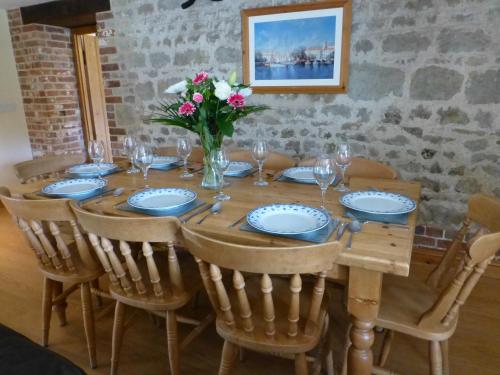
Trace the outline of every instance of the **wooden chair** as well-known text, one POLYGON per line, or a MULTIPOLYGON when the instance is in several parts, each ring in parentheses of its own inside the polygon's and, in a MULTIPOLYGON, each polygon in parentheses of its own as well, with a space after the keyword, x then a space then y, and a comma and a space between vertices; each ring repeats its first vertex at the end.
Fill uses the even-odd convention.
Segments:
MULTIPOLYGON (((455 331, 458 321, 460 307, 464 304, 486 268, 500 249, 500 199, 481 194, 476 194, 470 198, 468 213, 451 246, 436 269, 431 273, 426 283, 409 280, 399 277, 384 277, 381 306, 376 325, 386 329, 378 365, 383 367, 389 354, 391 342, 395 331, 425 340, 429 342, 430 374, 434 375, 449 374, 448 341, 455 331), (473 221, 481 227, 467 245, 463 256, 459 258, 457 267, 450 266, 457 260, 458 251, 473 221), (441 292, 434 287, 443 280, 448 280, 441 292)), ((385 369, 377 368, 373 373, 380 374, 394 374, 385 369)))
POLYGON ((332 265, 341 249, 337 242, 289 248, 258 247, 227 243, 201 235, 183 226, 182 231, 188 249, 195 257, 207 292, 217 315, 217 332, 225 339, 219 371, 219 375, 229 374, 234 364, 237 353, 240 348, 275 354, 295 360, 295 373, 300 375, 308 373, 306 353, 316 347, 320 348, 321 353, 317 358, 314 368, 319 373, 322 359, 327 363, 328 374, 333 374, 333 365, 329 339, 327 338, 328 326, 328 299, 324 297, 326 272, 332 265), (221 274, 231 270, 233 289, 224 283, 221 274), (303 274, 315 274, 310 279, 303 274))
MULTIPOLYGON (((280 171, 295 166, 297 162, 290 157, 284 154, 276 152, 269 152, 269 153, 264 163, 264 168, 269 170, 280 171)), ((250 150, 235 150, 229 152, 230 160, 240 161, 244 161, 256 164, 255 160, 253 159, 252 154, 250 150)))
MULTIPOLYGON (((359 157, 353 157, 351 164, 346 171, 346 178, 347 182, 352 177, 374 178, 385 179, 397 179, 398 175, 396 171, 391 167, 376 161, 371 160, 359 157)), ((311 159, 305 160, 299 163, 299 166, 311 166, 315 164, 315 158, 311 159)))
POLYGON ((9 197, 5 189, 0 189, 0 199, 8 211, 14 218, 31 247, 39 262, 39 266, 43 275, 42 326, 42 345, 47 347, 52 307, 56 310, 61 326, 66 325, 66 298, 74 291, 80 288, 82 306, 83 320, 91 368, 96 368, 96 353, 94 323, 94 315, 91 297, 91 287, 97 287, 97 279, 105 273, 89 252, 89 246, 83 237, 79 226, 74 215, 69 206, 69 200, 63 199, 29 200, 9 197), (72 229, 72 235, 68 236, 69 231, 62 231, 64 224, 72 229), (63 284, 71 285, 63 291, 63 284))
POLYGON ((85 211, 73 202, 72 207, 80 223, 85 230, 102 265, 109 277, 111 296, 116 299, 112 344, 111 374, 117 374, 120 350, 123 336, 125 310, 127 306, 143 309, 156 315, 166 318, 166 325, 170 373, 174 375, 179 374, 179 350, 177 322, 192 324, 196 326, 180 345, 181 350, 200 333, 214 318, 210 315, 202 322, 180 316, 175 311, 187 304, 195 293, 204 288, 192 255, 186 252, 177 254, 173 244, 178 238, 180 223, 176 217, 152 217, 130 218, 103 216, 85 211), (133 257, 130 243, 142 243, 142 257, 133 257), (153 251, 152 245, 160 244, 166 244, 167 251, 153 251), (119 241, 119 249, 116 249, 111 240, 119 241), (125 259, 125 265, 119 260, 121 255, 125 259))
POLYGON ((47 156, 32 160, 21 162, 14 165, 17 177, 24 183, 43 178, 56 176, 58 173, 63 172, 68 168, 74 165, 80 164, 86 162, 86 156, 82 153, 74 153, 76 154, 54 155, 47 156))
MULTIPOLYGON (((204 152, 202 148, 200 147, 193 147, 192 152, 189 158, 189 162, 203 163, 204 156, 204 152)), ((177 154, 177 150, 175 146, 171 146, 169 147, 162 147, 156 148, 155 153, 159 156, 176 156, 177 154)))

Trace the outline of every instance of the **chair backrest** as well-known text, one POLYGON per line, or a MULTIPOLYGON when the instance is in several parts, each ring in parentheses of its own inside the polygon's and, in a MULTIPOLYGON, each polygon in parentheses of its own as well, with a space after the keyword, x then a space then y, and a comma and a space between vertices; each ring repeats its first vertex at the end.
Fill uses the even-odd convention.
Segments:
MULTIPOLYGON (((224 242, 201 235, 183 226, 182 231, 188 250, 195 256, 206 291, 216 312, 226 325, 243 332, 252 332, 256 324, 257 315, 251 314, 257 302, 248 296, 245 285, 245 277, 260 276, 262 311, 263 324, 267 336, 275 336, 277 328, 285 326, 286 332, 280 332, 292 338, 299 332, 307 334, 308 329, 317 322, 324 294, 326 271, 331 268, 340 250, 339 243, 335 242, 299 247, 257 247, 224 242), (290 275, 289 284, 289 306, 286 316, 275 316, 272 290, 274 285, 270 275, 290 275), (299 322, 302 281, 301 274, 315 274, 315 284, 312 292, 306 321, 299 322), (238 300, 238 305, 236 309, 231 306, 228 295, 229 292, 222 280, 222 268, 232 271, 232 284, 238 300), (241 318, 240 327, 234 317, 237 312, 241 318)), ((283 300, 287 296, 274 296, 283 300)))
MULTIPOLYGON (((190 161, 193 162, 199 163, 203 163, 204 156, 204 152, 202 148, 200 147, 193 147, 192 152, 189 158, 190 161)), ((159 147, 155 149, 155 153, 159 156, 176 156, 177 154, 177 150, 175 146, 170 146, 168 147, 159 147)))
POLYGON ((469 241, 470 245, 465 255, 463 264, 460 268, 460 270, 453 279, 442 292, 438 299, 430 309, 424 313, 419 322, 419 326, 425 328, 431 328, 441 324, 448 325, 455 320, 459 312, 460 307, 464 304, 487 267, 500 249, 500 231, 493 233, 484 234, 487 230, 481 230, 469 241))
POLYGON ((14 165, 16 174, 22 183, 37 179, 51 176, 63 171, 71 166, 85 162, 86 156, 82 153, 74 153, 76 154, 54 155, 47 156, 32 160, 21 162, 14 165))
POLYGON ((480 193, 471 196, 468 205, 468 211, 464 219, 460 228, 454 237, 450 245, 440 262, 430 274, 427 279, 427 284, 435 288, 440 288, 448 284, 451 279, 455 276, 457 269, 463 264, 464 260, 460 259, 459 267, 454 267, 459 252, 463 247, 465 238, 470 235, 472 224, 474 223, 480 227, 488 230, 491 232, 500 232, 500 199, 495 197, 480 193))
POLYGON ((82 266, 90 270, 100 268, 89 251, 89 246, 84 238, 74 215, 69 206, 69 200, 61 199, 29 200, 11 197, 0 191, 0 199, 8 211, 14 218, 41 264, 47 270, 65 271, 69 274, 77 274, 82 266), (71 251, 70 246, 73 241, 76 245, 76 253, 71 251))
MULTIPOLYGON (((353 157, 350 166, 347 168, 345 176, 347 181, 352 177, 372 178, 387 179, 397 179, 398 175, 396 171, 391 167, 382 163, 368 159, 359 157, 353 157)), ((311 166, 315 164, 316 159, 311 159, 305 160, 299 163, 299 166, 311 166)))
MULTIPOLYGON (((275 152, 269 152, 264 163, 264 168, 277 171, 296 166, 296 161, 287 155, 281 153, 275 152)), ((255 164, 255 160, 253 159, 252 154, 250 150, 235 150, 229 152, 229 156, 231 160, 240 161, 245 161, 250 163, 255 164)))
POLYGON ((105 216, 86 211, 79 207, 76 202, 72 202, 71 207, 76 215, 81 226, 88 233, 89 239, 112 285, 121 289, 127 295, 137 294, 160 297, 173 294, 178 296, 185 293, 184 284, 176 252, 173 244, 178 238, 180 223, 176 217, 147 217, 129 218, 105 216), (158 265, 154 255, 152 243, 166 243, 168 247, 168 273, 170 289, 163 288, 158 265), (147 275, 142 274, 130 247, 133 242, 142 243, 142 252, 146 261, 147 275), (123 257, 126 263, 126 268, 122 264, 120 257, 123 257), (118 241, 118 249, 116 249, 113 240, 118 241), (148 278, 151 283, 144 283, 148 278))

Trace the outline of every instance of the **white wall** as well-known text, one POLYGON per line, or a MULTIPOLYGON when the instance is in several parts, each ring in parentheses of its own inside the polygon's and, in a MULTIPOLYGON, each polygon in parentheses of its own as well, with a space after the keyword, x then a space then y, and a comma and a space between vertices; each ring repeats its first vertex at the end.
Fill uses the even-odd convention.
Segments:
POLYGON ((10 36, 6 11, 0 8, 0 186, 12 184, 17 181, 12 165, 18 162, 31 159, 32 155, 28 134, 20 88, 18 78, 10 36))

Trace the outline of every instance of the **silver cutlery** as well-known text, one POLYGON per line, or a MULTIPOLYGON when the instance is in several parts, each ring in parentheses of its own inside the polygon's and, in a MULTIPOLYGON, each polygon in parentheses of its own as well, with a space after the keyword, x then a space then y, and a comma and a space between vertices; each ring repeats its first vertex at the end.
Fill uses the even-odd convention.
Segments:
POLYGON ((342 222, 339 227, 337 232, 336 239, 337 241, 340 240, 346 229, 346 228, 349 223, 350 222, 342 222))
POLYGON ((201 224, 207 218, 212 215, 217 215, 220 211, 222 207, 222 203, 223 202, 219 201, 212 205, 211 209, 210 207, 210 212, 201 218, 197 223, 197 224, 201 224))
POLYGON ((111 190, 107 190, 97 195, 86 198, 79 201, 80 204, 85 203, 89 201, 111 195, 115 193, 116 189, 109 189, 111 190))
POLYGON ((340 219, 336 218, 337 219, 333 219, 332 224, 331 222, 332 231, 331 233, 335 232, 335 231, 339 225, 341 221, 340 219))
POLYGON ((362 229, 362 223, 359 221, 355 219, 353 219, 348 225, 347 227, 350 232, 350 235, 347 246, 347 249, 350 250, 352 249, 352 241, 354 233, 360 232, 362 229))
POLYGON ((228 228, 232 228, 236 226, 244 220, 247 216, 246 214, 240 218, 236 221, 229 225, 228 228))
POLYGON ((276 181, 280 179, 282 176, 284 172, 285 171, 280 171, 276 173, 273 178, 272 181, 276 181))
POLYGON ((370 223, 385 225, 393 227, 398 227, 404 229, 409 229, 409 226, 404 224, 391 223, 375 221, 371 220, 360 220, 353 215, 353 214, 349 212, 345 212, 344 217, 359 221, 363 224, 370 223))
POLYGON ((188 222, 189 220, 198 215, 212 208, 213 204, 209 204, 209 205, 204 206, 197 210, 193 213, 188 216, 182 220, 181 221, 182 224, 184 224, 188 222))
POLYGON ((121 195, 121 193, 122 195, 125 189, 122 187, 120 187, 115 189, 112 195, 115 197, 117 197, 121 195))

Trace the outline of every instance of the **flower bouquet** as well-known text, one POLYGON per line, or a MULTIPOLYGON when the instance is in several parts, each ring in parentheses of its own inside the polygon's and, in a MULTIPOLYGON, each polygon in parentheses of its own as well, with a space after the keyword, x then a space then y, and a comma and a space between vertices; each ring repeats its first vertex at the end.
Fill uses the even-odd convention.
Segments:
POLYGON ((151 121, 157 123, 182 127, 199 135, 204 152, 204 175, 202 187, 214 189, 218 187, 218 175, 212 166, 210 159, 211 150, 221 148, 224 136, 231 137, 234 132, 234 122, 239 119, 252 113, 264 110, 269 107, 247 105, 246 100, 252 93, 251 88, 236 82, 236 72, 232 73, 227 81, 209 77, 206 72, 201 71, 192 79, 188 79, 173 85, 166 89, 165 93, 178 95, 177 100, 162 102, 156 108, 151 121))

